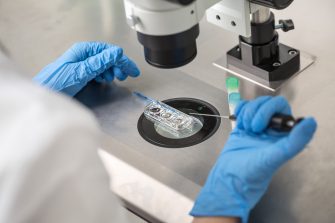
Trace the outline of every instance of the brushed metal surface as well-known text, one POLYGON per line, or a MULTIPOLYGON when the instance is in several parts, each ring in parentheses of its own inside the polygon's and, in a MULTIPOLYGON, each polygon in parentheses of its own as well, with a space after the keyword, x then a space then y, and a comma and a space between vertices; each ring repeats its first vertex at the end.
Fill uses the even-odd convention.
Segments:
POLYGON ((221 114, 228 114, 227 94, 180 71, 158 70, 158 72, 153 72, 149 69, 142 69, 142 70, 142 77, 138 79, 110 85, 91 84, 79 94, 77 98, 92 110, 97 116, 102 127, 105 132, 118 141, 119 141, 161 164, 190 180, 200 185, 204 183, 206 177, 230 132, 230 121, 223 120, 219 129, 214 135, 203 143, 190 147, 178 149, 163 148, 152 145, 143 139, 138 132, 137 127, 138 120, 144 110, 144 105, 130 92, 139 91, 153 98, 162 100, 179 97, 190 97, 203 100, 215 106, 221 114))
POLYGON ((249 81, 255 85, 257 85, 261 88, 265 89, 274 94, 279 91, 280 88, 287 84, 298 75, 307 69, 314 63, 316 59, 315 56, 309 55, 310 54, 304 52, 300 52, 300 67, 299 71, 294 74, 293 76, 288 79, 279 81, 274 81, 270 82, 263 79, 253 74, 246 71, 240 69, 231 64, 227 66, 227 56, 225 55, 223 56, 213 63, 213 65, 227 72, 226 76, 235 76, 239 78, 241 82, 245 82, 249 81))
MULTIPOLYGON (((91 101, 87 97, 86 102, 96 114, 106 134, 103 146, 108 153, 120 159, 173 190, 178 192, 174 198, 175 206, 186 204, 177 201, 179 195, 193 200, 220 150, 223 146, 230 128, 229 122, 221 124, 220 130, 209 140, 197 146, 176 150, 163 149, 150 145, 139 137, 134 126, 140 111, 138 105, 130 98, 130 91, 136 89, 159 99, 185 96, 203 99, 217 107, 222 115, 226 113, 225 72, 211 64, 217 60, 228 50, 237 44, 237 37, 210 24, 205 21, 201 21, 201 33, 198 42, 198 57, 190 64, 177 70, 159 70, 151 67, 145 63, 141 46, 137 43, 136 36, 126 24, 121 0, 1 0, 0 5, 0 48, 31 76, 38 72, 43 66, 52 61, 74 43, 80 41, 98 40, 112 42, 122 46, 127 54, 137 62, 143 73, 142 78, 121 83, 117 82, 111 86, 89 86, 82 95, 88 94, 92 96, 91 101)), ((316 1, 296 1, 287 9, 276 13, 278 19, 293 18, 297 30, 287 33, 280 32, 280 39, 284 43, 316 56, 317 60, 312 66, 293 79, 276 93, 286 96, 291 103, 296 116, 314 115, 320 125, 315 138, 306 151, 285 166, 276 174, 266 195, 253 211, 252 220, 258 223, 266 222, 277 223, 296 223, 333 222, 335 218, 335 161, 333 133, 335 129, 335 120, 333 116, 335 109, 335 83, 334 48, 335 28, 333 24, 335 1, 325 0, 321 3, 316 1)), ((250 82, 242 82, 241 91, 244 98, 250 99, 260 95, 273 93, 250 82)), ((159 196, 151 206, 162 211, 167 208, 163 200, 159 204, 159 196)), ((144 212, 154 215, 160 211, 152 211, 150 205, 139 207, 144 212)), ((179 207, 180 212, 185 212, 189 206, 179 207)), ((149 190, 155 191, 154 183, 149 190)), ((131 202, 133 195, 126 199, 131 202)))

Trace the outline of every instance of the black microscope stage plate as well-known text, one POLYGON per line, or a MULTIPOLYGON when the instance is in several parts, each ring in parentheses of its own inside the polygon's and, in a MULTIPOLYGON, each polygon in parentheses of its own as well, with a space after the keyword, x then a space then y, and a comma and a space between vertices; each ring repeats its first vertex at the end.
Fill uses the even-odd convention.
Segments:
MULTIPOLYGON (((142 114, 139 119, 137 127, 140 134, 145 140, 152 144, 160 147, 171 148, 182 148, 196 145, 203 142, 211 137, 217 131, 219 127, 221 122, 220 118, 207 117, 203 116, 203 126, 201 130, 195 134, 186 138, 176 139, 168 138, 161 135, 157 133, 154 123, 150 121, 142 114)), ((196 113, 220 115, 216 108, 210 104, 204 101, 198 99, 188 98, 176 98, 163 101, 164 103, 181 111, 187 113, 190 111, 196 113)))

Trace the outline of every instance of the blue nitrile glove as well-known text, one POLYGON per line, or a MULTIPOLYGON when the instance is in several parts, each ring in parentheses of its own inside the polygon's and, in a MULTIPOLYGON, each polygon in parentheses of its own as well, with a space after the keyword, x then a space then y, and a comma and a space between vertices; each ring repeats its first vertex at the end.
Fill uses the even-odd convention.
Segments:
POLYGON ((236 110, 237 122, 237 126, 231 134, 219 158, 210 173, 206 183, 198 196, 191 213, 192 216, 199 217, 216 217, 220 216, 231 217, 240 217, 243 223, 247 222, 250 211, 260 199, 267 189, 273 175, 282 165, 303 150, 306 145, 310 142, 316 130, 317 124, 313 118, 306 118, 295 127, 289 134, 279 133, 269 129, 267 127, 272 116, 277 113, 286 114, 291 114, 291 110, 289 105, 285 98, 281 97, 273 97, 265 96, 249 102, 244 101, 240 103, 236 110))
POLYGON ((120 47, 106 43, 96 42, 84 42, 75 44, 59 58, 54 62, 45 67, 33 80, 41 85, 43 85, 55 91, 64 93, 70 96, 73 96, 79 92, 89 82, 94 79, 99 82, 109 82, 113 81, 115 77, 121 81, 125 80, 128 76, 135 77, 139 76, 140 72, 135 63, 128 58, 127 56, 123 55, 123 51, 120 47))

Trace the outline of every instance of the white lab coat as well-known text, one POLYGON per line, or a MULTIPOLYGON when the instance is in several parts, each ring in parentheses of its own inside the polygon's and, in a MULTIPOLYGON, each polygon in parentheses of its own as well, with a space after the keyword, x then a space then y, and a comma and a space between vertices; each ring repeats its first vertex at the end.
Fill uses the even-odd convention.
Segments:
POLYGON ((125 222, 125 212, 109 188, 109 178, 97 154, 97 149, 99 145, 99 128, 92 114, 81 106, 70 99, 56 94, 33 84, 29 81, 18 77, 2 56, 0 56, 0 223, 100 223, 113 222, 120 223, 125 222))

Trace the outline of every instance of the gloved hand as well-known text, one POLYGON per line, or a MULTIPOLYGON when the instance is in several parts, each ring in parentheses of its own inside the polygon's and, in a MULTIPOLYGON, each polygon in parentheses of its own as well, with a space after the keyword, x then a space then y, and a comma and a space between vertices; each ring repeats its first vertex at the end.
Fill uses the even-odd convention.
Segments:
POLYGON ((220 216, 235 217, 240 217, 243 223, 247 222, 250 211, 260 199, 267 189, 273 175, 282 165, 302 151, 312 138, 317 126, 314 118, 306 118, 295 127, 289 134, 279 133, 269 129, 267 127, 272 116, 277 113, 291 115, 291 108, 285 98, 281 97, 274 97, 264 96, 253 101, 240 103, 236 110, 235 114, 237 117, 237 126, 231 134, 226 144, 197 199, 191 212, 191 215, 197 217, 216 217, 220 216))
POLYGON ((139 76, 140 72, 134 62, 130 60, 127 56, 123 55, 123 51, 120 47, 105 43, 95 42, 83 42, 75 44, 59 58, 54 62, 45 67, 33 80, 41 85, 47 86, 50 89, 58 92, 62 92, 70 96, 73 96, 79 92, 89 82, 94 79, 99 82, 109 82, 113 81, 115 77, 121 81, 125 80, 128 76, 135 77, 139 76))

